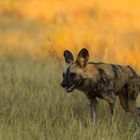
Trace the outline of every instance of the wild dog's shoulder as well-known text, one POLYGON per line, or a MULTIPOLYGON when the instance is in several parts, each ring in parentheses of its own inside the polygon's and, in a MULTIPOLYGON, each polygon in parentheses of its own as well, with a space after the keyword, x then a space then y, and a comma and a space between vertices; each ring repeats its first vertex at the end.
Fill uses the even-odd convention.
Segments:
POLYGON ((103 69, 111 67, 111 68, 118 69, 123 66, 119 65, 113 64, 110 64, 102 62, 89 62, 88 64, 94 65, 95 67, 101 69, 99 68, 103 69))
POLYGON ((88 64, 96 68, 100 74, 103 73, 108 75, 112 77, 114 76, 114 70, 116 69, 117 71, 117 67, 114 67, 114 65, 105 63, 104 62, 100 62, 94 63, 96 62, 91 62, 88 64))

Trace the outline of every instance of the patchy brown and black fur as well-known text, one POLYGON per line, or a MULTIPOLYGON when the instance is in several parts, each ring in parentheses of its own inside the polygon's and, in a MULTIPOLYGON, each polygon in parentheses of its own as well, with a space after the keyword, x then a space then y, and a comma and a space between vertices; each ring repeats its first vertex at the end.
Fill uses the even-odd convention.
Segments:
POLYGON ((127 112, 131 112, 136 115, 136 114, 140 113, 137 107, 136 106, 136 99, 140 90, 140 76, 129 66, 125 66, 110 64, 108 64, 100 62, 101 63, 88 62, 89 58, 89 52, 84 47, 79 53, 75 62, 71 52, 67 50, 64 53, 65 62, 69 65, 68 66, 66 70, 63 74, 63 77, 62 86, 67 92, 71 92, 75 89, 77 89, 85 93, 89 100, 91 105, 91 114, 94 122, 94 124, 96 120, 97 98, 103 99, 107 101, 109 105, 112 116, 113 115, 116 97, 117 96, 119 96, 120 102, 123 109, 127 112))

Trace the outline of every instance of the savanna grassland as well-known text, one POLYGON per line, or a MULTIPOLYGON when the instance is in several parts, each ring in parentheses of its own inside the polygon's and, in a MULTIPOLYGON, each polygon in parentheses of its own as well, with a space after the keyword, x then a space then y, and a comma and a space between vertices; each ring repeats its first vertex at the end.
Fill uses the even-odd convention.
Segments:
POLYGON ((1 140, 56 140, 91 140, 95 139, 100 140, 120 140, 139 140, 140 136, 140 120, 134 120, 132 116, 123 112, 118 102, 117 102, 116 106, 116 110, 114 118, 114 121, 110 122, 110 116, 108 107, 107 103, 100 101, 99 104, 99 114, 96 128, 94 127, 92 122, 90 118, 89 110, 89 106, 88 102, 86 98, 83 93, 76 92, 69 94, 65 93, 60 86, 60 82, 62 78, 61 73, 61 69, 58 62, 54 60, 44 62, 36 60, 32 60, 28 58, 15 60, 7 58, 0 58, 0 69, 1 73, 0 78, 0 137, 1 140))
MULTIPOLYGON (((84 94, 76 91, 72 93, 68 94, 64 92, 60 85, 62 78, 62 72, 65 65, 62 58, 63 51, 68 48, 76 55, 83 46, 90 50, 91 61, 104 61, 108 63, 116 63, 126 65, 130 65, 136 69, 140 75, 140 21, 139 16, 140 12, 139 7, 139 1, 115 1, 107 0, 96 1, 88 0, 90 1, 77 0, 74 2, 70 0, 65 1, 63 0, 24 0, 4 0, 0 2, 0 140, 140 140, 140 119, 135 120, 131 114, 124 112, 120 106, 119 101, 116 102, 115 115, 111 123, 108 104, 100 99, 99 104, 98 118, 96 127, 94 127, 90 117, 89 103, 84 94), (53 48, 47 38, 48 36, 53 44, 53 48)), ((137 105, 140 106, 140 96, 137 101, 137 105)))

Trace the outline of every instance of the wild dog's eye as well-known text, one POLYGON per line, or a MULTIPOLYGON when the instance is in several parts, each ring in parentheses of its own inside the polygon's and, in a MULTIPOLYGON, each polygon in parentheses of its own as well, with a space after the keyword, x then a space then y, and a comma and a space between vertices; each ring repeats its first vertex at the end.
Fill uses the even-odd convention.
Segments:
POLYGON ((76 77, 76 73, 70 73, 70 77, 75 78, 76 77))

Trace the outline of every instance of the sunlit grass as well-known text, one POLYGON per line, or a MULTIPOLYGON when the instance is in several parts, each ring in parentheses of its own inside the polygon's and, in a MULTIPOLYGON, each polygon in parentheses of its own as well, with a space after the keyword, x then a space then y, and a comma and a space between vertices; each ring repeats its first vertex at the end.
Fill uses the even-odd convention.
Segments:
MULTIPOLYGON (((37 139, 46 140, 91 140, 96 139, 103 140, 116 140, 120 139, 125 140, 139 139, 140 135, 140 120, 134 120, 130 114, 124 112, 121 108, 118 101, 116 104, 116 112, 112 124, 110 121, 110 116, 108 106, 104 101, 99 101, 99 114, 96 128, 94 127, 90 117, 89 103, 84 94, 76 91, 74 93, 68 94, 64 93, 60 85, 62 78, 62 70, 60 64, 54 54, 56 52, 58 57, 62 59, 64 50, 67 49, 71 50, 74 54, 75 57, 81 48, 86 47, 90 53, 90 60, 95 62, 102 61, 109 63, 114 63, 133 66, 139 74, 140 68, 140 53, 139 12, 139 1, 131 2, 126 0, 122 2, 116 1, 88 1, 78 0, 74 2, 69 0, 66 1, 62 0, 58 1, 54 0, 30 1, 5 0, 0 2, 0 139, 5 140, 21 140, 25 139, 33 140, 37 139), (50 46, 46 36, 50 38, 54 48, 50 46)), ((138 104, 140 107, 140 99, 138 99, 138 104)))
POLYGON ((90 118, 89 109, 89 104, 86 96, 82 93, 75 91, 74 93, 68 94, 64 93, 60 85, 62 79, 61 75, 62 71, 59 66, 58 62, 54 60, 50 61, 43 62, 26 58, 26 59, 15 60, 0 58, 0 72, 1 70, 0 79, 0 139, 7 140, 5 139, 12 140, 28 139, 32 140, 37 139, 56 139, 69 140, 73 139, 78 140, 78 139, 82 140, 89 139, 87 140, 98 139, 106 139, 104 140, 112 139, 116 140, 121 139, 138 139, 140 135, 139 128, 140 130, 140 121, 134 121, 133 117, 129 114, 124 113, 120 106, 118 101, 116 104, 116 111, 114 121, 110 124, 110 116, 109 111, 108 104, 103 101, 99 100, 99 114, 97 120, 97 125, 95 129, 92 122, 90 118))

